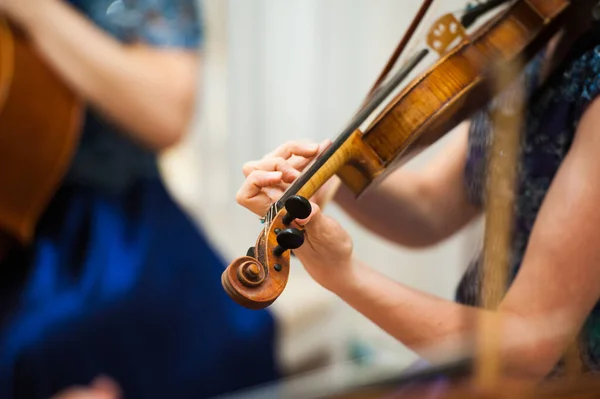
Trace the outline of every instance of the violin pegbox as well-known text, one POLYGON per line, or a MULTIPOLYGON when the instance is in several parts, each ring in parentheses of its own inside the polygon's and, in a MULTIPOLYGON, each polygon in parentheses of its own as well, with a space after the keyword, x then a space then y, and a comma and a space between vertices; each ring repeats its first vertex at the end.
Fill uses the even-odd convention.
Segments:
POLYGON ((310 203, 306 198, 295 195, 285 201, 285 209, 281 209, 268 223, 259 237, 254 247, 249 249, 246 256, 234 260, 223 273, 221 279, 222 285, 226 293, 237 303, 247 308, 256 310, 266 308, 278 298, 285 288, 289 277, 290 259, 291 252, 304 244, 304 229, 296 228, 293 223, 297 219, 305 219, 311 214, 312 210, 310 203))
POLYGON ((430 48, 437 52, 440 57, 446 54, 448 50, 454 47, 460 43, 468 40, 467 33, 459 20, 452 14, 447 14, 436 20, 427 36, 427 43, 430 48))

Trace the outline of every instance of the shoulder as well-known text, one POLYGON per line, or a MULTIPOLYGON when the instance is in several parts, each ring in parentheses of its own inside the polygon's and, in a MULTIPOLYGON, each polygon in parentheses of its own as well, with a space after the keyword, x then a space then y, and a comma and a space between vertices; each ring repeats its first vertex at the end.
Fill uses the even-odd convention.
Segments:
POLYGON ((201 45, 203 34, 200 7, 196 0, 98 0, 86 2, 82 8, 92 20, 121 41, 143 43, 155 46, 197 48, 201 45))
POLYGON ((589 155, 597 155, 600 151, 600 98, 596 94, 592 99, 586 102, 587 103, 585 108, 582 112, 576 128, 575 137, 575 142, 583 143, 582 148, 586 152, 593 152, 589 155))
POLYGON ((574 124, 577 125, 585 112, 600 94, 600 41, 596 39, 594 44, 588 44, 585 51, 580 50, 580 54, 572 59, 563 70, 560 82, 558 86, 561 97, 574 106, 573 113, 574 124))
POLYGON ((107 9, 107 15, 118 15, 118 14, 123 12, 126 10, 126 6, 122 0, 117 0, 112 3, 111 3, 107 9))

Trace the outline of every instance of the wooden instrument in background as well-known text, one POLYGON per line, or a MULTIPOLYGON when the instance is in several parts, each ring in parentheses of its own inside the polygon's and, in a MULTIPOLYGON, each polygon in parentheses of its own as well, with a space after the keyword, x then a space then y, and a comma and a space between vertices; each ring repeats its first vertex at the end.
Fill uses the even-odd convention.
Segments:
POLYGON ((23 246, 29 244, 34 234, 36 224, 67 171, 78 141, 82 111, 82 104, 76 96, 43 61, 29 44, 24 35, 4 19, 0 18, 0 235, 0 262, 2 247, 13 241, 23 246))

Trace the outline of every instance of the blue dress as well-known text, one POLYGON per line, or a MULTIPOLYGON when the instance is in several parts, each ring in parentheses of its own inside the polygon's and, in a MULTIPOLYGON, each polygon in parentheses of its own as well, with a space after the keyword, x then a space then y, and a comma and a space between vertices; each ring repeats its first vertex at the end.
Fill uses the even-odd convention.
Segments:
MULTIPOLYGON (((204 398, 270 381, 277 377, 274 356, 275 328, 271 315, 265 311, 249 311, 235 304, 224 292, 219 281, 225 263, 212 248, 196 225, 177 207, 160 180, 154 155, 136 146, 91 109, 86 119, 82 140, 68 175, 40 221, 33 246, 26 250, 14 251, 0 270, 0 398, 47 398, 66 387, 87 383, 100 374, 110 376, 118 382, 127 398, 204 398)), ((144 0, 130 1, 78 0, 72 4, 104 29, 124 41, 140 40, 159 46, 197 47, 200 43, 201 31, 193 0, 144 0)))

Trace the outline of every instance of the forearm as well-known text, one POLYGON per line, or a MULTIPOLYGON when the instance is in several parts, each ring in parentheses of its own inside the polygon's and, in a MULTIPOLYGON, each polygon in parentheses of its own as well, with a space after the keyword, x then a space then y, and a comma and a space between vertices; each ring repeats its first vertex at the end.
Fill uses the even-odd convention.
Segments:
POLYGON ((421 183, 417 174, 407 171, 399 170, 394 172, 393 181, 389 180, 377 186, 367 190, 359 199, 345 186, 340 187, 335 197, 335 201, 347 214, 364 227, 386 239, 406 247, 424 247, 432 245, 440 240, 439 232, 435 231, 434 215, 427 211, 426 202, 430 199, 421 187, 421 183))
POLYGON ((507 375, 516 375, 533 379, 543 378, 559 359, 561 353, 559 349, 565 338, 557 329, 556 319, 551 317, 537 318, 524 318, 508 310, 494 313, 462 305, 427 294, 393 281, 356 260, 353 275, 332 287, 332 291, 351 306, 401 342, 427 360, 436 361, 440 350, 448 349, 457 350, 468 350, 477 327, 479 318, 483 315, 501 315, 501 329, 502 359, 507 375), (551 336, 547 335, 549 331, 557 334, 551 336))
POLYGON ((469 124, 465 123, 459 128, 449 145, 441 152, 427 168, 417 171, 401 168, 393 172, 382 182, 366 190, 357 201, 349 189, 341 188, 334 199, 347 213, 364 226, 385 238, 404 246, 420 248, 436 244, 452 235, 479 214, 480 210, 472 205, 468 197, 464 177, 464 172, 467 155, 467 139, 469 124))
POLYGON ((174 51, 172 57, 159 56, 157 51, 144 50, 123 45, 101 30, 64 2, 52 0, 41 2, 43 6, 36 12, 14 18, 25 28, 36 48, 65 81, 89 103, 132 135, 135 140, 152 149, 161 149, 175 142, 186 128, 193 110, 196 70, 196 62, 180 62, 182 58, 193 56, 174 51))

